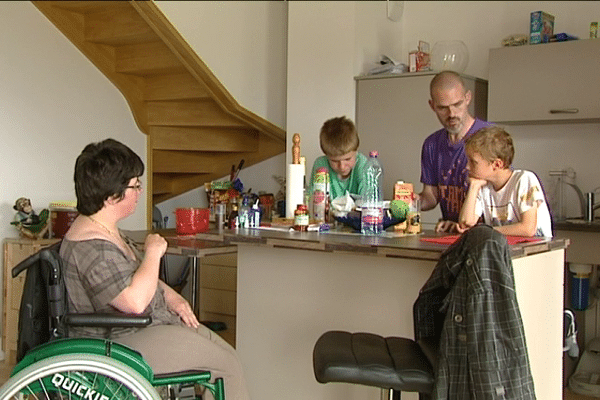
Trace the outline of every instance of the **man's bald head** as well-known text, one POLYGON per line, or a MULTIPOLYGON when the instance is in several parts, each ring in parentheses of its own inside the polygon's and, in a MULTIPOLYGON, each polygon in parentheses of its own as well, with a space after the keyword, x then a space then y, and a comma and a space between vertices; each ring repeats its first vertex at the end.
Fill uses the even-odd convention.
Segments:
POLYGON ((468 110, 471 100, 471 92, 466 87, 464 82, 458 73, 451 71, 442 71, 434 76, 430 84, 430 96, 429 105, 436 114, 440 122, 447 130, 451 137, 452 143, 460 140, 467 132, 474 120, 468 110))
POLYGON ((466 87, 464 82, 459 74, 453 71, 442 71, 435 75, 430 84, 430 94, 433 99, 433 91, 446 91, 456 87, 460 87, 464 93, 466 91, 466 87))

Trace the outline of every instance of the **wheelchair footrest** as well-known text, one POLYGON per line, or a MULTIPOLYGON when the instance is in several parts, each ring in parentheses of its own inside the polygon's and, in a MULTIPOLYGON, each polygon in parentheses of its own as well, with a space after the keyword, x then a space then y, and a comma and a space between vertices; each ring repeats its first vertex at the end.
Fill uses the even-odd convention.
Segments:
POLYGON ((217 321, 200 321, 200 322, 211 330, 215 332, 223 331, 227 329, 227 325, 223 322, 217 321))

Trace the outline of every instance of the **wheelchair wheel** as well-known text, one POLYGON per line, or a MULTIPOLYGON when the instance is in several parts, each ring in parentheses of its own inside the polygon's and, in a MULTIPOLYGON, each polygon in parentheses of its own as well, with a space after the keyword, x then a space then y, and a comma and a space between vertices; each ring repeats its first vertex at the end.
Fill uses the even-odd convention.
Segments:
POLYGON ((111 358, 103 356, 90 354, 70 354, 51 357, 36 362, 22 370, 6 382, 0 389, 0 400, 60 400, 64 399, 81 400, 160 400, 160 396, 148 381, 136 371, 124 364, 111 358))

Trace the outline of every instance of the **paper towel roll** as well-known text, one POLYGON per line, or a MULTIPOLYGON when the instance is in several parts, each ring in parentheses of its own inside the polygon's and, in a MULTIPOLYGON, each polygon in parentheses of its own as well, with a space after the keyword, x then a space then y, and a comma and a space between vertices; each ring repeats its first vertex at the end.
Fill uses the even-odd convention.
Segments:
POLYGON ((288 164, 287 168, 286 183, 286 218, 294 218, 294 212, 298 204, 302 204, 304 200, 303 197, 305 166, 302 164, 288 164))

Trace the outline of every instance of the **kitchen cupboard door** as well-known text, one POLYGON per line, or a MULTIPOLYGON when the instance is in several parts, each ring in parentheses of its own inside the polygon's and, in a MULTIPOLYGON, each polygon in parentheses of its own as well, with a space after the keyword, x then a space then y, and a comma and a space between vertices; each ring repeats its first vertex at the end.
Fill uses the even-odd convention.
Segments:
POLYGON ((237 273, 237 253, 229 254, 206 256, 200 259, 201 265, 199 269, 199 274, 200 290, 199 294, 200 300, 199 304, 201 321, 209 321, 222 322, 226 324, 227 329, 217 332, 221 337, 234 347, 236 346, 237 273))
POLYGON ((591 122, 600 121, 600 40, 589 39, 572 41, 491 49, 489 55, 489 121, 501 123, 522 123, 591 122))
MULTIPOLYGON (((360 141, 359 151, 367 156, 371 150, 379 150, 379 158, 383 168, 383 194, 385 201, 393 198, 394 183, 399 180, 413 184, 415 192, 421 192, 420 174, 421 151, 424 140, 432 133, 443 127, 428 103, 430 97, 429 86, 435 72, 411 73, 399 75, 356 77, 356 123, 360 141)), ((469 108, 471 114, 485 120, 487 115, 487 81, 464 75, 462 77, 467 87, 472 93, 472 101, 469 108)), ((422 222, 433 225, 442 216, 438 206, 436 209, 422 213, 422 222)))

